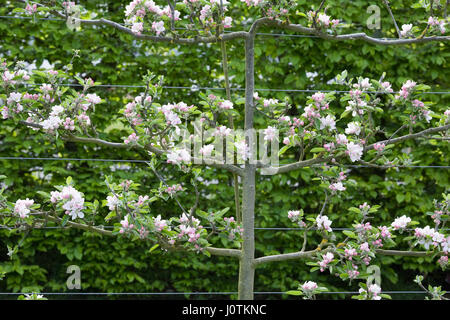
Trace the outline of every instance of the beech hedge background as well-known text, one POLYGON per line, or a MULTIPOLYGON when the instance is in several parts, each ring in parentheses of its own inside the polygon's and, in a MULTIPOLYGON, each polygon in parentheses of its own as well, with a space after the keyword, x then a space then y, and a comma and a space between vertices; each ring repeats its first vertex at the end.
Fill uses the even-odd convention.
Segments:
MULTIPOLYGON (((7 244, 17 243, 23 234, 0 230, 0 271, 6 272, 5 280, 0 282, 0 292, 66 292, 67 266, 74 264, 81 267, 82 292, 237 292, 238 262, 228 258, 181 253, 148 252, 150 248, 138 243, 95 235, 76 230, 44 229, 33 230, 23 242, 18 255, 11 260, 7 255, 7 244)), ((99 27, 83 27, 82 31, 71 32, 62 21, 41 20, 34 24, 30 20, 0 18, 0 56, 11 60, 33 62, 39 68, 46 60, 59 69, 70 61, 73 49, 79 49, 81 57, 75 61, 73 72, 85 75, 103 84, 143 85, 140 80, 147 70, 164 75, 167 86, 223 87, 220 44, 186 46, 154 43, 136 40, 111 28, 99 27)), ((340 89, 326 83, 346 68, 351 77, 379 78, 384 71, 396 90, 407 79, 431 85, 431 91, 449 91, 450 68, 446 64, 450 57, 449 45, 437 43, 392 47, 380 47, 358 41, 339 43, 316 38, 259 35, 256 40, 255 88, 300 89, 340 89)), ((354 217, 346 209, 366 202, 383 206, 373 222, 387 221, 406 213, 417 222, 430 223, 424 213, 433 209, 433 200, 449 189, 449 169, 409 168, 382 170, 370 168, 349 168, 348 177, 357 181, 357 187, 349 187, 339 198, 335 197, 326 214, 333 220, 333 227, 351 227, 354 217)), ((86 200, 106 199, 107 189, 103 182, 105 175, 134 180, 142 184, 143 191, 158 187, 159 181, 145 164, 81 161, 0 160, 0 175, 8 175, 6 195, 12 200, 34 196, 37 190, 51 191, 53 185, 64 184, 66 176, 72 176, 78 189, 86 195, 86 200)), ((316 212, 323 200, 323 193, 314 182, 314 169, 302 169, 281 176, 257 176, 256 227, 296 227, 288 222, 287 211, 303 208, 305 212, 316 212)), ((16 127, 10 120, 0 122, 0 157, 49 157, 119 159, 143 159, 141 155, 129 150, 119 150, 45 139, 44 135, 23 127, 16 127)), ((431 258, 416 258, 379 256, 377 262, 381 269, 383 290, 419 290, 412 281, 417 273, 424 273, 430 283, 449 289, 450 279, 431 258)), ((326 285, 330 291, 355 290, 339 279, 323 274, 309 272, 309 267, 298 261, 267 264, 259 269, 255 281, 255 291, 285 291, 297 288, 299 282, 310 280, 326 285)), ((118 111, 139 88, 99 87, 90 89, 108 102, 99 106, 93 120, 100 132, 108 132, 109 140, 120 141, 124 135, 118 111)), ((372 30, 375 35, 391 37, 396 35, 389 16, 381 1, 356 0, 343 5, 341 1, 327 1, 329 14, 366 31, 367 7, 373 3, 381 7, 381 30, 372 30)), ((205 182, 201 187, 200 209, 234 207, 232 176, 217 169, 205 169, 202 173, 205 182)), ((421 140, 405 142, 397 151, 399 156, 409 158, 421 165, 448 165, 449 144, 445 141, 421 140)), ((257 255, 297 251, 301 243, 300 236, 294 231, 256 230, 257 255)), ((125 7, 130 0, 92 0, 77 2, 84 7, 117 22, 123 22, 125 7)), ((227 42, 232 87, 244 88, 244 54, 243 41, 227 42)), ((390 5, 395 12, 399 25, 428 18, 424 10, 411 8, 412 1, 393 1, 390 5)), ((258 95, 282 100, 287 96, 300 110, 291 110, 291 115, 300 114, 309 93, 260 91, 258 95)), ((169 102, 197 103, 199 90, 166 89, 164 99, 169 102)), ((450 101, 450 94, 426 95, 425 101, 435 101, 434 111, 443 112, 450 101)), ((178 208, 173 203, 156 202, 155 212, 166 218, 178 208)), ((388 128, 398 123, 399 114, 394 110, 387 110, 383 115, 382 123, 388 128)), ((0 16, 9 16, 14 6, 8 0, 0 9, 0 16)), ((255 298, 280 299, 288 296, 255 294, 255 298)), ((179 197, 188 204, 192 203, 192 195, 185 191, 179 197)), ((394 299, 423 298, 423 295, 393 295, 394 299)), ((176 172, 166 166, 164 176, 178 178, 176 172)), ((190 299, 225 298, 230 296, 191 296, 190 299)), ((309 10, 310 1, 297 1, 303 4, 304 12, 309 10)), ((319 298, 344 298, 344 295, 326 295, 319 298)), ((233 99, 243 95, 243 91, 234 90, 233 99)), ((242 16, 249 17, 250 13, 242 6, 242 16)), ((243 21, 242 26, 234 25, 233 29, 249 28, 243 21)), ((226 95, 224 90, 210 93, 226 95)), ((151 296, 155 299, 168 297, 151 296)))

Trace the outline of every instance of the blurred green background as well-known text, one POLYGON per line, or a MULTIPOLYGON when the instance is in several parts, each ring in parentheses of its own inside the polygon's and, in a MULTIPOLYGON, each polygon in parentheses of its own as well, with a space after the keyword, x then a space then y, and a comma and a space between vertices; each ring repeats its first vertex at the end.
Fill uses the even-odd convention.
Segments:
MULTIPOLYGON (((74 264, 81 267, 82 292, 237 292, 238 264, 233 259, 156 251, 149 253, 149 247, 122 239, 112 239, 75 230, 48 229, 32 231, 23 243, 18 254, 10 261, 7 255, 7 246, 18 242, 22 235, 0 230, 0 268, 7 273, 0 285, 0 292, 71 292, 66 287, 67 267, 74 264)), ((50 64, 60 68, 70 61, 73 49, 81 49, 81 57, 75 61, 73 72, 84 75, 104 84, 142 85, 140 79, 148 70, 165 76, 167 86, 223 87, 220 45, 213 44, 190 46, 159 44, 135 40, 130 36, 107 27, 83 27, 81 31, 70 32, 63 21, 41 20, 34 24, 30 20, 5 18, 14 9, 11 0, 0 8, 0 56, 13 61, 23 60, 41 67, 50 64)), ((361 76, 378 79, 384 71, 396 90, 407 78, 432 86, 431 91, 449 91, 450 70, 447 64, 450 53, 448 45, 440 43, 386 47, 376 46, 360 41, 334 42, 308 37, 257 35, 255 52, 256 88, 299 89, 336 89, 327 82, 346 69, 351 77, 361 76)), ((422 214, 433 209, 433 200, 449 189, 449 171, 445 169, 393 169, 353 168, 347 175, 358 182, 357 187, 350 187, 338 198, 334 198, 327 212, 335 227, 351 227, 354 217, 345 209, 365 202, 382 205, 374 223, 392 221, 395 217, 406 214, 425 224, 432 222, 422 214)), ((158 186, 158 180, 145 164, 74 161, 70 162, 30 160, 26 161, 0 160, 0 175, 8 175, 6 194, 13 200, 27 197, 33 198, 37 190, 51 191, 54 185, 63 184, 68 175, 72 176, 78 189, 89 199, 106 199, 107 189, 103 182, 105 175, 137 181, 142 184, 142 192, 158 186)), ((323 200, 323 192, 319 189, 312 169, 302 169, 281 176, 257 176, 256 227, 292 227, 287 218, 287 211, 303 208, 306 213, 316 212, 323 200)), ((0 123, 0 157, 49 157, 123 159, 142 159, 141 155, 128 150, 117 150, 86 145, 49 141, 42 135, 7 120, 0 123)), ((349 287, 347 283, 325 274, 311 273, 302 260, 264 265, 256 271, 255 292, 279 292, 296 289, 299 283, 310 280, 326 285, 330 291, 358 291, 356 282, 349 287)), ((381 256, 374 262, 381 266, 383 291, 420 290, 412 281, 417 273, 424 273, 427 277, 425 282, 449 288, 449 275, 440 270, 435 261, 425 258, 402 258, 381 256)), ((396 32, 381 1, 357 1, 327 1, 329 15, 354 24, 353 30, 362 30, 377 36, 394 37, 396 32), (365 11, 370 4, 379 5, 381 10, 381 31, 368 30, 364 24, 370 14, 365 11)), ((200 209, 234 207, 232 177, 221 170, 204 168, 202 176, 208 183, 201 186, 200 209)), ((100 133, 119 117, 118 110, 138 92, 137 88, 101 87, 90 90, 108 101, 99 106, 93 119, 100 133)), ((398 155, 408 156, 422 165, 448 165, 449 142, 420 140, 406 142, 396 148, 398 155)), ((295 251, 301 247, 301 238, 297 231, 256 230, 257 256, 295 251)), ((111 20, 122 22, 128 0, 90 0, 77 2, 83 7, 111 20)), ((244 43, 239 40, 227 44, 232 87, 244 88, 244 43)), ((390 1, 399 23, 416 23, 427 20, 426 10, 409 7, 416 1, 390 1)), ((287 95, 297 108, 290 111, 292 115, 300 114, 309 93, 259 91, 260 96, 282 100, 287 95)), ((167 88, 162 99, 165 103, 184 101, 189 104, 196 104, 198 91, 167 88)), ((448 108, 450 94, 424 95, 424 101, 436 102, 433 111, 442 112, 448 108)), ((154 213, 167 217, 178 213, 175 203, 156 202, 152 208, 154 213)), ((382 126, 393 129, 398 124, 396 114, 385 112, 380 120, 382 126)), ((169 298, 209 299, 234 298, 238 295, 182 295, 169 298)), ((179 172, 167 166, 162 173, 173 182, 180 181, 179 172)), ((107 136, 109 140, 120 141, 127 131, 114 128, 107 136)), ((252 15, 244 6, 234 8, 229 14, 234 17, 252 15)), ((257 299, 287 299, 286 295, 273 294, 256 295, 257 299)), ((423 299, 424 295, 396 294, 393 299, 423 299)), ((169 296, 119 296, 123 299, 134 298, 167 299, 169 296)), ((249 29, 247 25, 235 18, 234 30, 249 29)), ((344 299, 349 295, 323 295, 321 299, 344 299)), ((297 1, 305 13, 312 1, 297 1)), ((189 204, 193 201, 187 191, 180 198, 189 204)), ((256 115, 256 125, 263 125, 264 117, 256 115)), ((75 296, 87 299, 109 298, 104 296, 75 296)), ((234 98, 244 95, 242 91, 233 91, 234 98)), ((181 177, 181 182, 188 187, 190 181, 181 177)), ((210 91, 223 96, 225 91, 210 91)), ((75 298, 70 296, 56 296, 61 299, 75 298)), ((0 295, 0 299, 14 298, 0 295)), ((261 29, 261 34, 272 31, 261 29)))

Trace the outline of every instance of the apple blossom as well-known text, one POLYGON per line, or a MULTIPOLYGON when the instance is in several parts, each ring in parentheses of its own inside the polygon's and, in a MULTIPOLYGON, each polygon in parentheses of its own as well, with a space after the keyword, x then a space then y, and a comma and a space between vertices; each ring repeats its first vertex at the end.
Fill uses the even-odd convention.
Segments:
POLYGON ((162 220, 161 217, 161 215, 158 215, 154 220, 153 222, 155 227, 158 232, 161 232, 164 228, 168 226, 166 220, 162 220))
POLYGON ((358 255, 356 249, 354 248, 347 248, 349 249, 345 249, 345 258, 351 261, 353 257, 357 256, 358 255))
POLYGON ((250 157, 250 150, 245 140, 240 140, 242 141, 235 142, 235 146, 237 151, 238 156, 244 161, 248 160, 250 157))
POLYGON ((277 104, 279 103, 277 99, 264 99, 263 102, 263 106, 266 107, 272 106, 277 104))
POLYGON ((54 106, 53 105, 50 115, 54 117, 58 116, 60 113, 64 112, 64 108, 62 106, 58 105, 54 106))
POLYGON ((411 222, 411 218, 408 217, 404 215, 400 217, 395 219, 393 223, 391 224, 394 229, 396 230, 401 229, 405 229, 410 222, 411 222))
POLYGON ((31 200, 27 198, 24 200, 17 200, 14 207, 14 213, 18 215, 19 217, 23 219, 28 217, 28 216, 31 211, 29 208, 34 204, 34 200, 31 200))
POLYGON ((232 20, 234 20, 230 17, 225 17, 223 21, 224 28, 231 28, 232 26, 232 20))
POLYGON ((135 143, 139 140, 139 135, 138 137, 134 131, 133 133, 128 136, 128 138, 124 139, 124 143, 126 144, 130 144, 135 143))
POLYGON ((22 97, 22 93, 12 92, 7 99, 7 104, 10 105, 14 103, 19 103, 22 97))
POLYGON ((393 88, 392 90, 390 82, 384 81, 386 82, 381 82, 380 84, 380 88, 382 92, 391 93, 393 92, 393 88))
POLYGON ((343 186, 342 182, 338 182, 336 183, 332 184, 329 186, 329 190, 330 189, 334 191, 344 191, 347 189, 343 186))
POLYGON ((306 291, 312 291, 318 288, 317 283, 316 283, 312 281, 308 281, 306 282, 302 285, 302 289, 306 291))
POLYGON ((233 109, 233 104, 232 102, 228 100, 223 100, 225 101, 221 102, 218 104, 219 108, 226 110, 233 109))
POLYGON ((42 126, 44 130, 52 131, 58 129, 61 124, 62 124, 63 120, 57 116, 50 116, 49 118, 45 120, 40 123, 42 126))
POLYGON ((160 22, 153 22, 152 25, 152 30, 154 30, 155 31, 157 36, 158 36, 165 31, 164 22, 162 21, 158 21, 160 22))
POLYGON ((411 31, 413 26, 412 24, 403 24, 401 28, 403 29, 400 31, 400 35, 403 37, 409 36, 413 36, 412 35, 411 31))
POLYGON ((316 219, 317 228, 320 230, 325 230, 329 232, 332 232, 332 228, 330 228, 332 222, 327 216, 321 215, 323 216, 317 216, 316 219))
POLYGON ((320 126, 320 130, 327 128, 331 131, 336 129, 336 125, 334 116, 328 115, 326 117, 322 118, 320 118, 320 122, 321 122, 320 126))
POLYGON ((132 230, 134 227, 134 225, 129 222, 129 215, 126 215, 123 220, 120 221, 121 226, 122 226, 120 230, 119 229, 119 233, 123 234, 124 233, 127 231, 132 230))
POLYGON ((332 262, 334 258, 334 254, 330 252, 329 252, 324 255, 322 255, 322 261, 319 262, 320 270, 322 273, 328 266, 328 264, 332 262))
POLYGON ((324 144, 323 146, 326 151, 331 152, 334 148, 335 150, 335 145, 332 141, 331 143, 324 144))
POLYGON ((214 145, 210 144, 212 145, 207 145, 202 147, 199 151, 202 155, 206 157, 210 157, 214 148, 214 145))
POLYGON ((37 12, 37 4, 32 4, 34 5, 28 4, 27 4, 25 8, 26 14, 28 15, 32 15, 37 12))
POLYGON ((347 138, 344 134, 338 134, 336 137, 336 143, 340 145, 346 145, 348 143, 348 139, 347 138))
POLYGON ((74 120, 71 119, 67 117, 64 121, 63 123, 64 129, 72 131, 75 130, 75 125, 74 120))
POLYGON ((352 143, 354 142, 349 142, 347 145, 347 151, 350 158, 352 162, 354 162, 361 159, 363 152, 363 147, 358 144, 352 143))
POLYGON ((379 151, 380 151, 380 152, 384 150, 385 146, 385 144, 381 143, 378 143, 374 144, 374 150, 379 151))
POLYGON ((232 131, 231 129, 224 126, 219 126, 221 127, 217 127, 215 132, 214 135, 216 136, 220 136, 224 137, 229 135, 233 132, 232 131))
POLYGON ((189 163, 191 159, 191 156, 189 152, 185 149, 173 149, 175 150, 171 150, 169 154, 167 156, 167 162, 173 164, 189 163))
POLYGON ((361 130, 360 124, 357 122, 351 122, 347 124, 347 128, 345 129, 345 133, 349 135, 349 134, 353 134, 358 135, 360 134, 361 130))
POLYGON ((278 131, 275 127, 269 126, 264 131, 264 140, 267 141, 273 141, 278 135, 278 131))
POLYGON ((77 218, 84 218, 84 213, 81 211, 84 210, 84 198, 82 193, 76 190, 76 189, 69 185, 70 186, 64 186, 61 191, 55 191, 51 193, 51 202, 56 203, 62 203, 62 210, 63 208, 66 214, 71 216, 72 220, 74 220, 77 218))
POLYGON ((106 200, 107 200, 107 205, 110 211, 114 211, 118 206, 120 204, 120 200, 114 195, 110 196, 108 196, 106 200))
POLYGON ((94 93, 95 94, 87 94, 86 97, 86 101, 91 104, 95 105, 101 103, 101 99, 98 95, 94 93))

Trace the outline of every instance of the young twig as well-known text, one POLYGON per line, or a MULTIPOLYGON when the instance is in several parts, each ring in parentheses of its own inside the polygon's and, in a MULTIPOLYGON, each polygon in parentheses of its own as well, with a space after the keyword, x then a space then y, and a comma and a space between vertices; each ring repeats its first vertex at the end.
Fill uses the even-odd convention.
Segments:
POLYGON ((402 38, 400 31, 395 18, 392 12, 390 7, 389 0, 383 0, 383 2, 385 5, 390 15, 395 27, 396 31, 398 35, 399 39, 402 38))

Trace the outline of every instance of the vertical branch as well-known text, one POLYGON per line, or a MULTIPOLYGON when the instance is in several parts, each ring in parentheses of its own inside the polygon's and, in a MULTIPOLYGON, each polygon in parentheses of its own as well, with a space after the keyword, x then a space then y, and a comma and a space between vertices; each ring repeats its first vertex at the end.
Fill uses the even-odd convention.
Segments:
POLYGON ((317 14, 319 13, 323 6, 325 2, 325 0, 322 0, 318 9, 315 11, 313 19, 313 28, 316 28, 317 24, 316 26, 317 20, 317 14))
MULTIPOLYGON (((253 300, 254 276, 254 252, 255 250, 254 235, 255 187, 255 179, 256 165, 247 159, 245 165, 243 179, 243 193, 242 220, 244 229, 242 250, 239 273, 239 284, 238 289, 239 293, 238 298, 241 300, 253 300)), ((245 41, 245 56, 246 62, 245 75, 246 79, 245 100, 245 125, 244 129, 247 133, 253 129, 253 123, 254 109, 253 102, 254 80, 254 39, 256 26, 252 30, 245 41)), ((251 152, 254 152, 253 148, 250 141, 249 146, 251 146, 251 152)))
POLYGON ((450 4, 450 0, 447 0, 445 5, 444 8, 443 18, 446 19, 447 17, 447 13, 448 5, 450 4))
MULTIPOLYGON (((221 41, 222 60, 222 64, 224 73, 225 83, 226 94, 227 100, 231 100, 230 86, 228 72, 227 54, 226 49, 226 45, 224 41, 221 41)), ((241 221, 240 203, 239 188, 238 175, 233 173, 233 177, 234 193, 236 213, 237 222, 240 223, 241 221)), ((232 115, 230 113, 229 118, 229 124, 231 129, 235 130, 233 119, 232 115)))
MULTIPOLYGON (((172 2, 171 0, 168 0, 168 4, 171 12, 171 30, 174 31, 175 29, 175 16, 174 18, 175 10, 175 6, 172 2)), ((176 0, 174 0, 175 2, 176 5, 176 0)))

